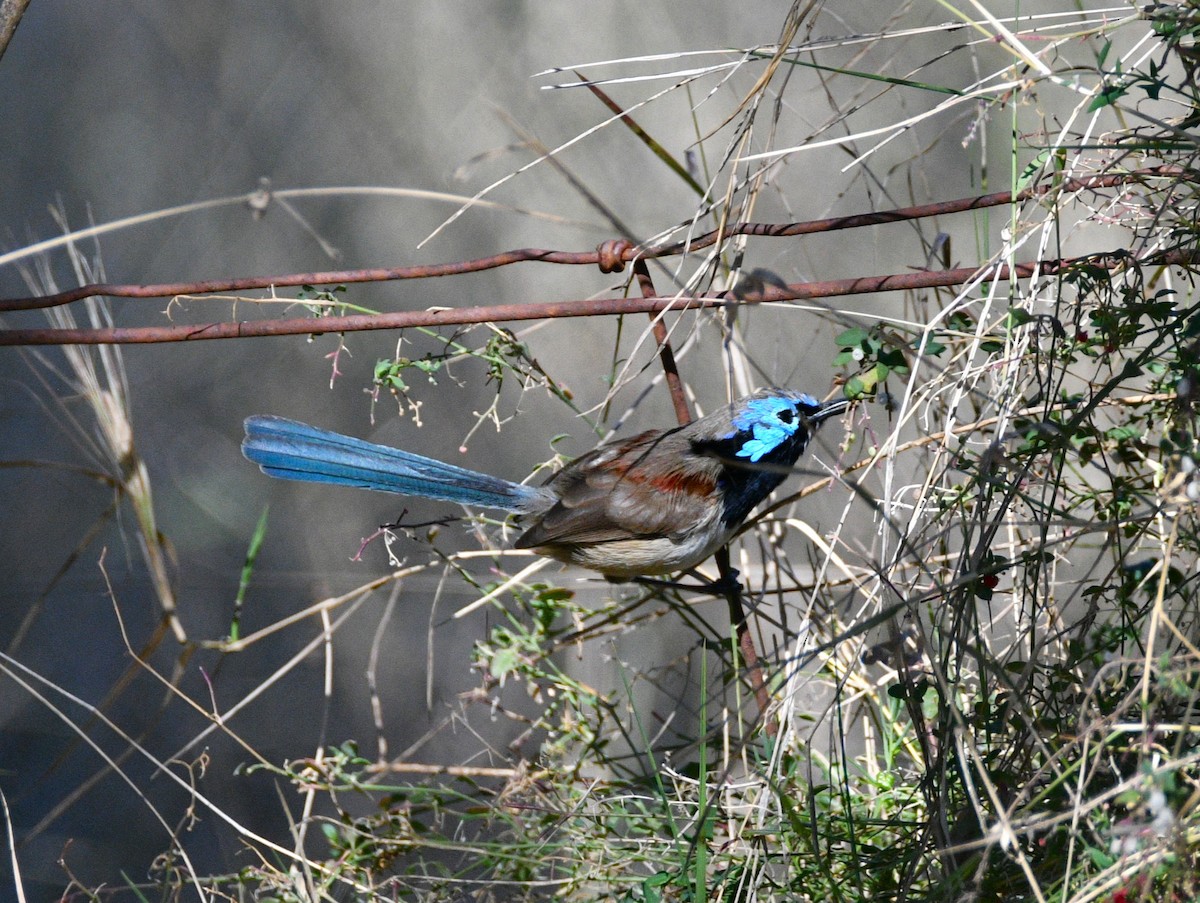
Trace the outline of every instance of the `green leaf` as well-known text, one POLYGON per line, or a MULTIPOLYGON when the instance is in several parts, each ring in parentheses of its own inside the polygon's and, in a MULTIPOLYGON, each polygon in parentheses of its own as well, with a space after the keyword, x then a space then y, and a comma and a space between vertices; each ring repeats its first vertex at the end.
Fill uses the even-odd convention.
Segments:
POLYGON ((671 881, 671 875, 665 872, 659 872, 643 880, 642 887, 644 899, 649 903, 659 903, 663 898, 660 888, 668 885, 671 881))
POLYGON ((1019 191, 1028 188, 1042 170, 1046 162, 1049 158, 1049 150, 1043 150, 1024 168, 1018 179, 1017 186, 1019 191))
MULTIPOLYGON (((897 349, 890 349, 882 352, 877 356, 880 364, 885 365, 892 372, 903 375, 909 372, 907 359, 903 353, 897 349)), ((885 378, 887 374, 885 373, 879 379, 885 378)))
POLYGON ((1107 437, 1117 441, 1126 441, 1140 438, 1142 431, 1140 428, 1132 426, 1121 426, 1112 428, 1107 431, 1107 437))
POLYGON ((1112 104, 1128 92, 1128 88, 1122 85, 1116 84, 1104 86, 1088 107, 1087 112, 1094 112, 1112 104))
POLYGON ((1132 808, 1137 806, 1142 802, 1143 796, 1142 792, 1136 789, 1129 789, 1117 795, 1115 803, 1126 808, 1132 808))
POLYGON ((877 366, 848 378, 844 390, 846 397, 852 400, 858 399, 874 392, 881 378, 877 366))
POLYGON ((254 569, 255 563, 262 547, 267 530, 269 506, 264 506, 252 535, 245 558, 235 599, 234 614, 230 627, 229 638, 233 642, 240 638, 240 623, 242 608, 254 569))
POLYGON ((489 662, 489 670, 492 676, 501 680, 509 674, 515 671, 520 659, 518 652, 510 646, 498 650, 493 654, 489 662))
POLYGON ((869 338, 869 331, 856 327, 847 330, 837 336, 834 340, 836 345, 845 348, 851 348, 858 347, 869 338))
POLYGON ((1010 329, 1023 325, 1030 322, 1035 319, 1034 316, 1022 308, 1015 307, 1008 310, 1007 317, 1007 324, 1010 329))
POLYGON ((575 591, 566 588, 549 586, 538 589, 537 598, 547 602, 565 602, 575 597, 575 591))
POLYGON ((997 353, 1003 351, 1005 348, 1005 344, 1003 341, 992 339, 981 342, 980 349, 986 353, 997 353))
POLYGON ((1151 78, 1141 85, 1150 100, 1158 100, 1164 83, 1157 78, 1157 67, 1152 60, 1150 66, 1151 73, 1151 78))

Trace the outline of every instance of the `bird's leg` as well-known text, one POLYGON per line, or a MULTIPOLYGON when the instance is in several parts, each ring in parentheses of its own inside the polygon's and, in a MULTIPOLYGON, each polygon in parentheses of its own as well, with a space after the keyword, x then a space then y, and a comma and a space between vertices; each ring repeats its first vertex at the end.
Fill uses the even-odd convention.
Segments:
MULTIPOLYGON (((731 622, 734 628, 739 650, 746 667, 759 709, 759 718, 765 718, 771 701, 753 638, 749 630, 742 598, 742 587, 738 579, 738 571, 732 567, 728 546, 716 551, 715 557, 721 577, 718 583, 723 584, 723 591, 728 603, 731 622)), ((778 726, 772 721, 765 721, 765 727, 769 736, 775 736, 778 726)))
POLYGON ((661 589, 672 589, 691 592, 698 592, 714 595, 727 596, 730 591, 736 592, 740 596, 742 587, 738 578, 740 573, 735 569, 730 568, 727 574, 723 574, 716 580, 706 580, 699 574, 693 570, 684 572, 702 581, 696 584, 688 584, 676 581, 642 576, 634 578, 633 582, 638 585, 661 589))

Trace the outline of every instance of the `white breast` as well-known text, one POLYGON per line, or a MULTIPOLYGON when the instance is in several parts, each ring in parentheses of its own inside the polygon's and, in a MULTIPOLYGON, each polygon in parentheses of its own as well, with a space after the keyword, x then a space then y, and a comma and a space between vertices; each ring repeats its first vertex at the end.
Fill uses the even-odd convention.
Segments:
POLYGON ((687 570, 703 562, 728 541, 733 531, 721 524, 719 517, 713 517, 710 522, 682 536, 619 540, 585 545, 558 545, 535 548, 537 553, 599 572, 610 578, 627 579, 639 576, 660 576, 687 570))

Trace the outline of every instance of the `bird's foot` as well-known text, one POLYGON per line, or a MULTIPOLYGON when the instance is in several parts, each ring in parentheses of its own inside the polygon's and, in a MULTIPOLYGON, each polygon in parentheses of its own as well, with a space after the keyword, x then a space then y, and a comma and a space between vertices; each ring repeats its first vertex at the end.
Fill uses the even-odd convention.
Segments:
POLYGON ((737 570, 731 569, 729 573, 724 575, 716 580, 704 580, 697 584, 690 584, 682 582, 642 576, 634 578, 633 582, 638 585, 662 589, 671 589, 692 592, 698 592, 716 596, 727 596, 732 593, 741 594, 742 588, 737 570))

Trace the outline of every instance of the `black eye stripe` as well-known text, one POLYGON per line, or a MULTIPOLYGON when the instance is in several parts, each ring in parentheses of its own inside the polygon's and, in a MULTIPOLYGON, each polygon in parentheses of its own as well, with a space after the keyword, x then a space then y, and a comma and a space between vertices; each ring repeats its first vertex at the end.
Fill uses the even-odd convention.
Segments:
POLYGON ((793 422, 795 418, 795 413, 792 409, 788 408, 780 411, 777 416, 783 423, 789 424, 793 422))

